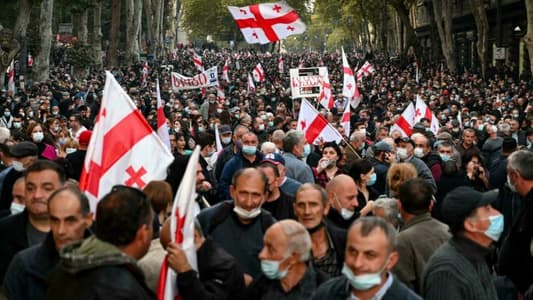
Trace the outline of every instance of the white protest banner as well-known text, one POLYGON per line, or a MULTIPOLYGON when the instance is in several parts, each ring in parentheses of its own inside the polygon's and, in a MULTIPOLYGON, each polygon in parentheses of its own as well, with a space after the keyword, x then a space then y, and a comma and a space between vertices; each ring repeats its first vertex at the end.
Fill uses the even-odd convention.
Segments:
POLYGON ((325 79, 328 75, 327 67, 317 67, 313 68, 302 68, 290 69, 290 74, 291 88, 292 98, 313 97, 318 97, 321 91, 322 82, 324 77, 325 79))
POLYGON ((217 86, 219 84, 218 79, 217 68, 216 66, 204 71, 199 74, 192 77, 188 77, 174 72, 172 72, 172 89, 176 91, 176 90, 180 90, 195 89, 213 86, 217 86))

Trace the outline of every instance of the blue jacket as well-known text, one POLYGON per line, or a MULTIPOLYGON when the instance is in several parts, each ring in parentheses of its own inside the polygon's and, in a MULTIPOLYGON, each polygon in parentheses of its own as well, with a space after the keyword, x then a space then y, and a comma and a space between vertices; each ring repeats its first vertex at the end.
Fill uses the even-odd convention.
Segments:
POLYGON ((232 157, 224 166, 220 180, 218 185, 218 189, 219 201, 231 199, 229 192, 229 187, 231 184, 232 178, 235 172, 240 169, 252 167, 253 168, 257 167, 263 158, 263 155, 258 151, 256 151, 256 159, 252 162, 243 157, 242 152, 239 152, 232 157))

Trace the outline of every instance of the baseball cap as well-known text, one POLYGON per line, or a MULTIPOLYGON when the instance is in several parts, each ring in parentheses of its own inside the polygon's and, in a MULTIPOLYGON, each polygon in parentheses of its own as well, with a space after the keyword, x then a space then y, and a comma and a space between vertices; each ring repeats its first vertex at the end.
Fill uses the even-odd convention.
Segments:
POLYGON ((79 144, 86 145, 88 145, 91 137, 92 135, 92 131, 88 130, 86 130, 81 133, 78 140, 79 144))
POLYGON ((221 134, 231 133, 232 132, 230 126, 228 125, 222 125, 218 127, 220 135, 221 134))
POLYGON ((493 190, 483 193, 476 190, 471 187, 461 186, 454 189, 447 194, 443 201, 441 210, 445 222, 452 228, 459 226, 461 226, 464 221, 476 208, 488 205, 496 200, 498 196, 498 190, 493 190))
POLYGON ((401 138, 396 138, 394 142, 396 143, 394 144, 399 144, 400 142, 409 143, 414 147, 415 147, 415 143, 410 138, 406 137, 399 137, 401 138))
POLYGON ((21 158, 31 156, 37 156, 38 154, 38 149, 37 145, 32 142, 27 141, 23 141, 12 146, 9 149, 10 156, 16 158, 21 158))
POLYGON ((263 156, 263 160, 259 163, 261 164, 266 162, 271 163, 275 165, 283 165, 285 164, 285 160, 280 154, 276 153, 268 153, 263 156))
POLYGON ((392 146, 387 143, 383 141, 381 141, 373 145, 373 150, 376 151, 391 152, 392 150, 392 146))

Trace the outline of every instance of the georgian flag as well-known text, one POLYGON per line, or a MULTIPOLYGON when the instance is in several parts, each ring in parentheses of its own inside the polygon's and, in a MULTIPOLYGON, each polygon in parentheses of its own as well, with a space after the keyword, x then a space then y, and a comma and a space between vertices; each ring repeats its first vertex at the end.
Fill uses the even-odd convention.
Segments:
POLYGON ((391 134, 394 130, 399 130, 401 133, 403 137, 410 137, 412 133, 412 129, 415 123, 415 109, 413 103, 409 103, 408 107, 403 111, 401 115, 396 122, 391 128, 390 130, 391 134))
POLYGON ((323 77, 321 84, 321 91, 319 95, 318 96, 317 101, 325 108, 329 110, 334 107, 334 101, 330 82, 329 81, 329 75, 328 77, 327 75, 323 77))
POLYGON ((192 59, 195 66, 198 71, 203 72, 204 70, 204 68, 201 56, 197 54, 195 50, 193 49, 191 49, 192 59))
POLYGON ((28 67, 32 67, 34 62, 33 58, 30 52, 28 52, 27 61, 27 63, 28 67))
POLYGON ((160 91, 159 82, 157 78, 156 82, 157 104, 157 133, 163 143, 168 147, 169 151, 171 150, 168 125, 167 126, 166 117, 164 111, 160 94, 160 91))
MULTIPOLYGON (((174 199, 170 221, 171 241, 177 244, 182 248, 191 267, 196 271, 198 271, 196 251, 194 243, 194 221, 200 210, 196 200, 196 173, 199 159, 200 147, 197 145, 188 162, 184 175, 174 199)), ((157 290, 157 300, 171 300, 180 299, 177 281, 177 274, 168 265, 166 256, 162 262, 157 290)))
POLYGON ((223 102, 225 99, 225 95, 224 90, 221 86, 220 84, 218 85, 217 86, 217 101, 219 102, 223 102))
POLYGON ((251 93, 255 92, 256 88, 252 77, 250 74, 251 73, 248 73, 247 90, 250 94, 251 93))
POLYGON ((284 60, 282 55, 280 54, 278 61, 278 70, 279 74, 283 74, 284 70, 284 60))
POLYGON ((258 63, 256 67, 254 69, 252 73, 254 80, 259 83, 264 81, 265 77, 265 74, 262 66, 261 63, 258 63))
POLYGON ((363 65, 357 72, 357 80, 360 81, 365 75, 365 77, 371 75, 375 70, 373 66, 367 61, 363 64, 363 65))
POLYGON ((98 200, 110 191, 113 186, 118 184, 132 186, 141 189, 151 180, 164 180, 167 175, 167 168, 174 159, 168 148, 153 130, 144 117, 110 72, 106 71, 106 80, 104 88, 101 107, 98 114, 87 152, 80 180, 80 188, 89 197, 91 210, 95 212, 98 200))
POLYGON ((319 138, 321 138, 325 142, 333 141, 340 143, 342 139, 341 134, 305 99, 302 99, 298 120, 297 126, 297 130, 303 131, 305 135, 307 142, 311 144, 318 144, 319 138))
POLYGON ((229 6, 227 7, 244 36, 245 40, 250 44, 258 43, 263 44, 277 41, 285 38, 291 35, 302 34, 306 29, 306 25, 300 19, 295 10, 290 7, 285 1, 280 2, 257 4, 241 7, 229 6))
POLYGON ((7 75, 8 79, 7 86, 8 87, 7 90, 11 92, 13 96, 15 93, 15 75, 14 64, 14 60, 12 60, 7 70, 7 75))
POLYGON ((421 122, 419 121, 423 118, 427 118, 430 122, 430 130, 436 135, 439 129, 439 124, 438 120, 434 114, 431 110, 421 98, 418 94, 417 96, 414 123, 421 122))
POLYGON ((223 78, 226 82, 230 82, 229 74, 229 70, 230 58, 228 57, 225 62, 225 63, 223 67, 223 78))
POLYGON ((350 109, 351 105, 347 104, 345 105, 345 109, 342 116, 340 124, 344 128, 345 134, 346 136, 350 136, 350 125, 351 113, 350 109))
POLYGON ((353 108, 357 108, 361 100, 361 96, 357 87, 355 80, 353 71, 350 67, 343 48, 342 47, 342 52, 343 74, 344 74, 343 81, 343 96, 347 98, 353 108))
POLYGON ((240 70, 241 66, 240 68, 240 62, 241 54, 239 53, 235 53, 235 61, 236 59, 235 63, 236 69, 240 70))
POLYGON ((146 86, 148 81, 149 71, 149 67, 148 62, 145 62, 143 65, 142 71, 141 82, 141 86, 146 86))

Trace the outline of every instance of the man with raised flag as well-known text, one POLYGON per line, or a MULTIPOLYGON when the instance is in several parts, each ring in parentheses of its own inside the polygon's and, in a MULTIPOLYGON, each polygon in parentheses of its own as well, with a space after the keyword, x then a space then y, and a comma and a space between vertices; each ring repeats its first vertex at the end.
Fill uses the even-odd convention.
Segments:
POLYGON ((167 168, 174 158, 169 149, 152 129, 143 116, 110 72, 106 72, 106 80, 102 100, 101 108, 98 114, 87 152, 86 158, 80 180, 80 189, 86 193, 90 200, 91 211, 95 211, 98 200, 111 189, 113 185, 120 184, 142 188, 151 180, 161 180, 166 178, 167 168))
POLYGON ((164 111, 160 94, 159 80, 157 79, 156 83, 157 103, 157 133, 162 142, 167 146, 169 150, 171 149, 170 145, 170 141, 168 125, 167 126, 166 117, 164 111))
POLYGON ((244 36, 247 43, 252 44, 257 43, 264 44, 277 41, 285 38, 291 35, 301 34, 306 31, 306 26, 300 19, 295 10, 290 7, 285 1, 281 2, 265 3, 241 7, 229 6, 227 7, 244 36))
POLYGON ((254 69, 252 73, 254 80, 259 83, 263 82, 265 78, 265 74, 262 66, 261 63, 258 63, 256 67, 254 69))
POLYGON ((343 48, 342 47, 342 52, 343 74, 344 74, 343 81, 343 96, 349 100, 350 104, 354 109, 358 107, 361 99, 361 96, 357 87, 354 76, 353 71, 350 67, 343 48))

